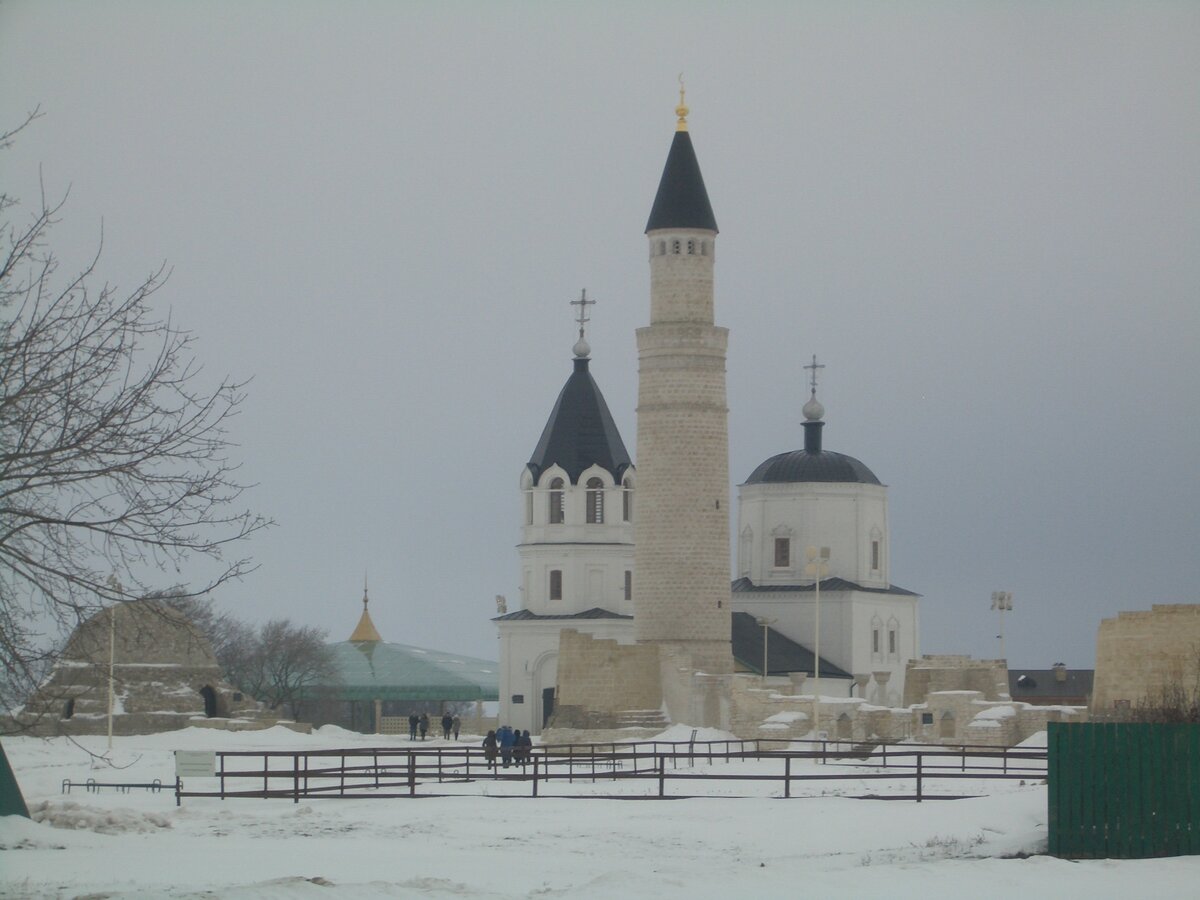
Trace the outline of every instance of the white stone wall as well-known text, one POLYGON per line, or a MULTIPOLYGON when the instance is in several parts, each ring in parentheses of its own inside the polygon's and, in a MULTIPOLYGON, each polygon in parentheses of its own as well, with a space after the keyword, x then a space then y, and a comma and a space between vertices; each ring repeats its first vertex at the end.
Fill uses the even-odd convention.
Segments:
POLYGON ((597 607, 632 616, 633 602, 625 599, 625 571, 632 572, 634 565, 634 524, 623 519, 625 490, 633 490, 634 474, 630 468, 621 482, 616 482, 612 474, 596 465, 583 472, 577 484, 571 484, 563 469, 553 466, 543 472, 535 486, 527 468, 522 474, 521 541, 518 547, 521 570, 521 607, 541 615, 573 614, 597 607), (586 522, 587 481, 599 477, 604 484, 604 521, 599 524, 586 522), (556 477, 564 481, 564 523, 549 524, 550 485, 556 477), (554 569, 562 572, 562 600, 550 600, 550 573, 554 569), (528 497, 532 498, 533 523, 529 523, 528 497))
POLYGON ((560 634, 565 627, 600 639, 611 639, 623 644, 631 644, 633 640, 633 624, 631 620, 598 619, 594 620, 553 619, 499 622, 499 721, 530 732, 535 735, 541 733, 544 715, 543 691, 556 688, 558 669, 560 634), (521 703, 513 702, 514 694, 523 698, 521 703))
POLYGON ((879 485, 851 483, 802 483, 765 483, 739 486, 738 536, 751 539, 739 539, 739 571, 758 585, 811 583, 812 577, 805 573, 807 547, 829 547, 828 577, 840 577, 866 587, 889 587, 887 489, 879 485), (775 565, 775 538, 790 540, 790 565, 778 569, 775 565), (880 541, 880 568, 872 567, 872 540, 880 541))

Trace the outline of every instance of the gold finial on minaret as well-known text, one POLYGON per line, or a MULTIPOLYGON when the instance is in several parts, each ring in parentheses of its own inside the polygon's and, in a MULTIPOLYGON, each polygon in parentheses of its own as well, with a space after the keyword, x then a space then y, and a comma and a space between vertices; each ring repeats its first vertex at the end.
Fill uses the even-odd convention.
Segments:
POLYGON ((679 105, 676 109, 676 113, 678 117, 676 130, 686 132, 688 129, 686 120, 689 110, 685 103, 685 88, 682 72, 678 77, 680 88, 680 100, 679 105))

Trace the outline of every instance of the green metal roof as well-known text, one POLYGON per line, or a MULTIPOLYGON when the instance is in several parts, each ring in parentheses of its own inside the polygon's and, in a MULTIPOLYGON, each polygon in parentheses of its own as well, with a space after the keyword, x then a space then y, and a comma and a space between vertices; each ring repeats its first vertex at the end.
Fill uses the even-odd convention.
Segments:
POLYGON ((498 700, 498 666, 496 662, 394 643, 370 641, 347 641, 329 645, 339 677, 336 683, 316 686, 305 692, 349 700, 498 700))

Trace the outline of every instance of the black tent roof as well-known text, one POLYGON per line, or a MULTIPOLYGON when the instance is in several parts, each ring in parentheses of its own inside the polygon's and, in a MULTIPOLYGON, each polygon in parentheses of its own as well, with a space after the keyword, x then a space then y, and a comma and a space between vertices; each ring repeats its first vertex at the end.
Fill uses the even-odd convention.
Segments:
POLYGON ((588 358, 575 358, 573 372, 562 389, 528 465, 535 482, 548 467, 557 464, 567 472, 571 482, 576 484, 581 473, 594 464, 608 470, 618 482, 632 462, 598 386, 588 371, 588 358))

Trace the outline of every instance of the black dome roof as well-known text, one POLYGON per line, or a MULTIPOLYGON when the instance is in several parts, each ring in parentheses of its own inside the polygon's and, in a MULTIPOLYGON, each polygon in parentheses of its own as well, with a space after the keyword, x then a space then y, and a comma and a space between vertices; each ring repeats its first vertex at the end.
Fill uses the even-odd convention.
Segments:
POLYGON ((866 465, 854 458, 837 452, 821 450, 814 452, 804 449, 799 449, 774 456, 761 463, 747 479, 746 484, 774 483, 823 482, 858 483, 879 485, 882 484, 866 465))

